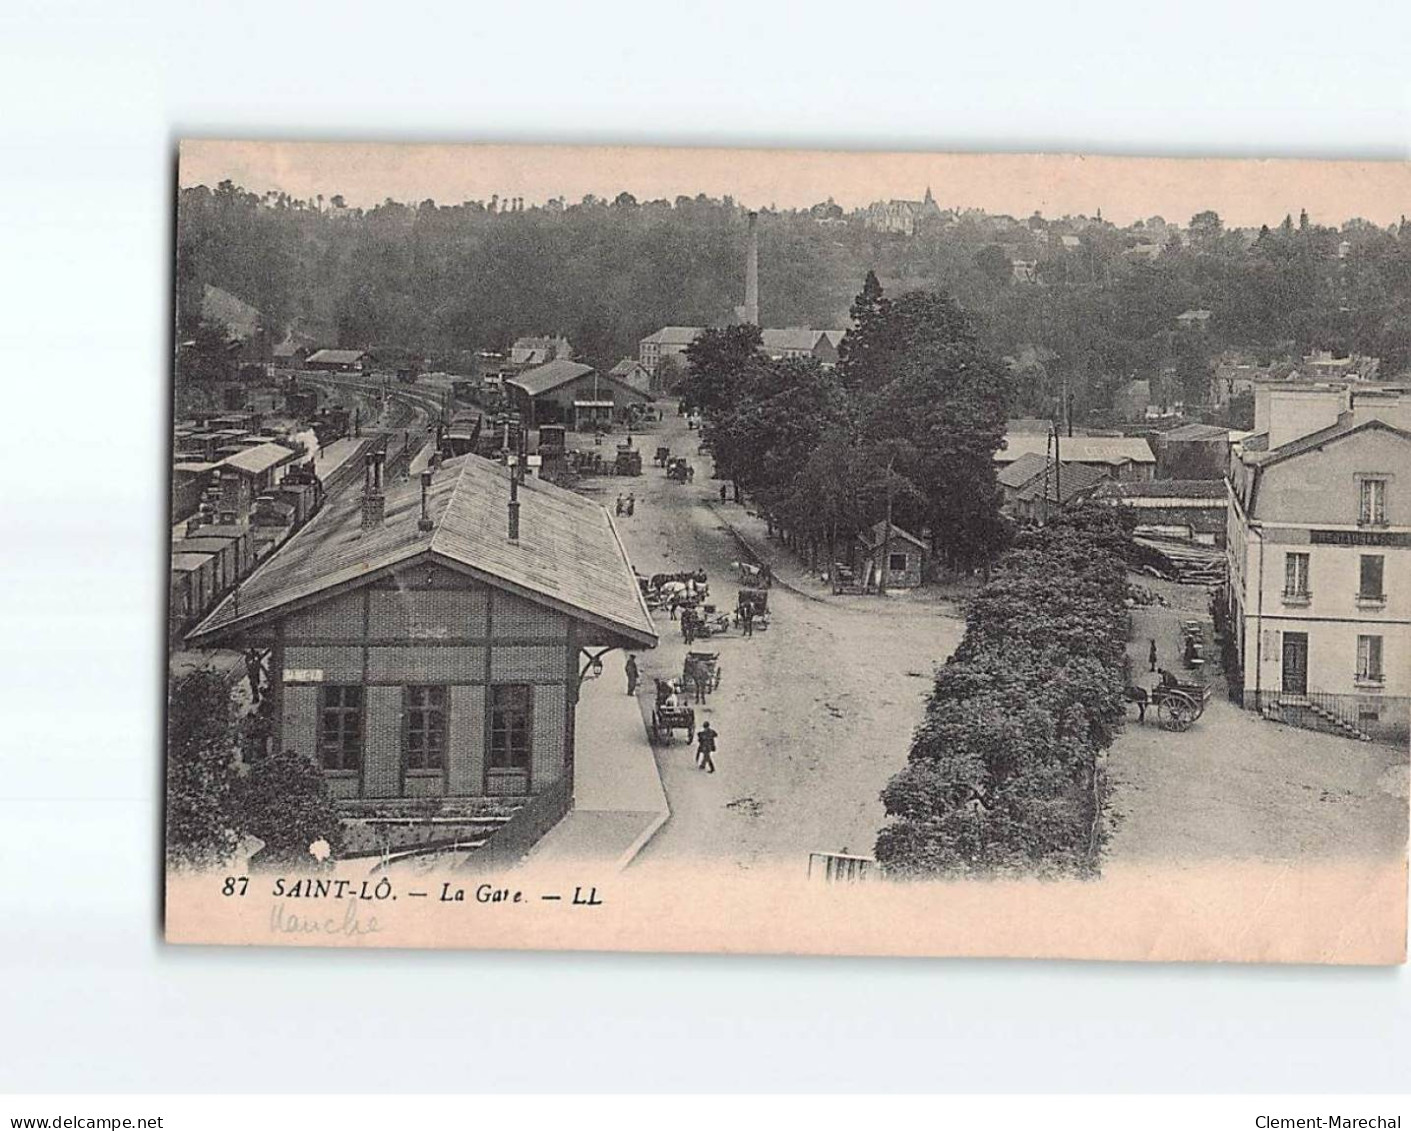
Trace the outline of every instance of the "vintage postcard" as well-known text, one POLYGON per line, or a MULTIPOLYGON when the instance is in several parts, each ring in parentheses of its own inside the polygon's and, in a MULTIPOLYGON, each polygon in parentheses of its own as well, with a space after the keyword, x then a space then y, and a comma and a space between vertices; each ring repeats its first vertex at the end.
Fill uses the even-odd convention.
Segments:
POLYGON ((181 143, 175 202, 165 933, 173 943, 557 949, 1386 964, 1405 960, 1411 610, 1411 165, 1376 163, 194 140, 181 143))

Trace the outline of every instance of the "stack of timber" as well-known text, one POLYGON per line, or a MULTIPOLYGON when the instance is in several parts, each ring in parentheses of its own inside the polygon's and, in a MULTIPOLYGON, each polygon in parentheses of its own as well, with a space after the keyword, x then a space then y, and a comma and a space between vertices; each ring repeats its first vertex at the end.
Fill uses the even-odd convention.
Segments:
POLYGON ((1138 566, 1142 571, 1154 576, 1187 584, 1214 586, 1223 584, 1226 577, 1226 558, 1223 549, 1205 544, 1147 537, 1134 537, 1132 541, 1138 566))

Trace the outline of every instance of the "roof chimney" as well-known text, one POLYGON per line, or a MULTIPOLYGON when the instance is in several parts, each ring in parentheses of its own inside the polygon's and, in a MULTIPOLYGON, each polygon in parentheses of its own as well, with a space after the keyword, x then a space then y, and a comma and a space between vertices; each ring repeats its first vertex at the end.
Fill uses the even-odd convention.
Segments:
POLYGON ((758 241, 757 226, 757 212, 751 211, 748 215, 748 234, 744 310, 744 321, 749 324, 759 325, 758 241))
POLYGON ((519 481, 517 469, 512 468, 510 478, 510 496, 508 504, 508 539, 512 544, 517 544, 519 540, 520 524, 520 503, 518 499, 518 485, 519 481))
POLYGON ((364 493, 362 503, 362 529, 369 529, 382 526, 385 512, 385 497, 383 491, 383 463, 386 453, 382 451, 369 451, 366 456, 364 493))
POLYGON ((419 532, 431 532, 434 528, 434 524, 429 516, 428 501, 428 495, 433 476, 433 472, 428 468, 420 474, 421 486, 421 514, 418 524, 419 532))

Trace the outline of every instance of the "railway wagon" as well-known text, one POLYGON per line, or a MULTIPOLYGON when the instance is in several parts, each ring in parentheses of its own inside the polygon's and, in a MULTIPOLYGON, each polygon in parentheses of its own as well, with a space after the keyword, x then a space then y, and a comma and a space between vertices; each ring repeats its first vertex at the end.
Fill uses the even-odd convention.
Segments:
POLYGON ((170 614, 173 632, 178 635, 185 626, 202 616, 213 607, 219 592, 215 585, 215 555, 208 552, 182 553, 174 551, 171 558, 170 614))

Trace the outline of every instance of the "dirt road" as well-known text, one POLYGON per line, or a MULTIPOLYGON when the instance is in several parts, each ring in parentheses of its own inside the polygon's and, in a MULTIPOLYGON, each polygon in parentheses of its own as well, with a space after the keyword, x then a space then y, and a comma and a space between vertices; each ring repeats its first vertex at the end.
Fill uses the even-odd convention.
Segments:
MULTIPOLYGON (((904 761, 936 664, 946 660, 964 629, 947 604, 892 598, 824 598, 777 584, 770 595, 772 627, 746 640, 737 630, 694 646, 719 651, 723 684, 697 716, 708 718, 721 737, 714 776, 700 772, 682 735, 656 753, 673 815, 633 867, 688 861, 732 862, 739 868, 796 861, 802 869, 811 849, 870 854, 884 815, 878 793, 904 761)), ((696 454, 696 437, 668 408, 668 420, 657 431, 638 438, 647 461, 641 479, 601 481, 609 505, 620 488, 636 495, 635 514, 618 522, 633 563, 644 574, 702 567, 710 574, 712 604, 733 610, 737 589, 732 563, 742 555, 728 524, 742 522, 744 507, 720 502, 708 455, 696 454), (649 461, 659 443, 691 458, 697 474, 692 484, 671 483, 649 461)), ((654 677, 679 676, 686 649, 675 624, 664 611, 656 616, 662 644, 639 658, 647 697, 654 677)))

